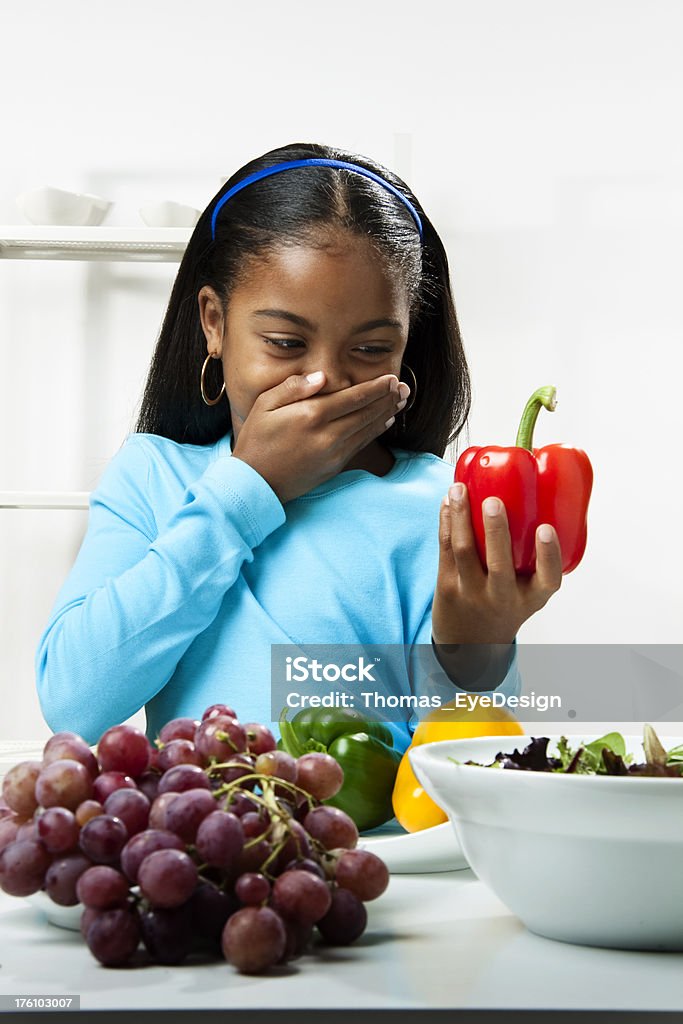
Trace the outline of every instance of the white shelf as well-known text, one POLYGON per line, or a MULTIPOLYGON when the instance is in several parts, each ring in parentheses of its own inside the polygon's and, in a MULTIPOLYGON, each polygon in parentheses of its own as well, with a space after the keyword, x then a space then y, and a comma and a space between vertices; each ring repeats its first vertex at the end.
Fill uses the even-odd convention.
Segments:
POLYGON ((0 258, 11 259, 51 259, 74 260, 179 262, 188 243, 192 228, 151 228, 91 226, 87 227, 6 225, 0 227, 0 258))
POLYGON ((89 492, 60 492, 38 491, 33 492, 21 491, 0 491, 0 509, 45 509, 68 510, 89 510, 89 492))

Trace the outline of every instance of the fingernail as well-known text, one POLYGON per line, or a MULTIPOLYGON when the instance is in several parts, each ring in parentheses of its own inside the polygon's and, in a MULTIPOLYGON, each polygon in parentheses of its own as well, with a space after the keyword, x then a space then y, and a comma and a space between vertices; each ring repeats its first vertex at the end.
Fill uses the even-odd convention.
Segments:
POLYGON ((320 383, 323 379, 323 371, 317 371, 310 374, 306 375, 306 379, 308 383, 315 384, 320 383))
POLYGON ((398 391, 401 399, 407 400, 410 393, 410 389, 408 385, 402 382, 401 382, 399 388, 398 386, 398 391))
POLYGON ((405 406, 407 401, 408 400, 404 399, 398 403, 397 407, 397 411, 398 411, 402 410, 405 406))
POLYGON ((447 493, 442 499, 442 505, 447 506, 449 506, 449 498, 447 493))
POLYGON ((553 537, 553 531, 551 526, 547 524, 542 524, 538 529, 538 534, 539 540, 543 543, 548 543, 552 541, 553 537))
POLYGON ((494 497, 489 497, 484 502, 484 511, 487 516, 494 517, 500 514, 501 507, 498 499, 494 497))
POLYGON ((460 504, 462 502, 464 495, 464 485, 458 481, 449 487, 448 495, 450 500, 456 505, 460 504))
POLYGON ((391 417, 390 419, 385 422, 385 428, 389 428, 395 421, 395 417, 391 417))

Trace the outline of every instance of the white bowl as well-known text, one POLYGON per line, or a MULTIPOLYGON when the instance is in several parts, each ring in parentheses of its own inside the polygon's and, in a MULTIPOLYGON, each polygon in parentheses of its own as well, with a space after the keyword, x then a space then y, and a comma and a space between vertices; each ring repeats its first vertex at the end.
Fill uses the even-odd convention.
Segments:
POLYGON ((42 187, 25 192, 16 197, 17 205, 26 218, 33 223, 42 225, 93 226, 101 224, 112 205, 110 201, 94 195, 67 191, 48 186, 42 187))
POLYGON ((171 201, 149 202, 141 207, 139 212, 142 219, 149 227, 194 227, 201 215, 201 211, 193 207, 171 201))
MULTIPOLYGON (((490 763, 498 752, 524 748, 532 737, 508 736, 437 742, 413 748, 409 756, 417 777, 428 793, 448 814, 463 851, 473 871, 532 932, 542 936, 578 944, 633 949, 683 950, 683 778, 594 776, 487 768, 454 763, 448 758, 490 763)), ((642 736, 626 735, 627 751, 643 762, 642 736)), ((682 742, 680 737, 659 736, 666 750, 682 742)), ((598 736, 571 737, 572 745, 598 736)), ((558 736, 551 736, 548 751, 553 754, 558 736)))

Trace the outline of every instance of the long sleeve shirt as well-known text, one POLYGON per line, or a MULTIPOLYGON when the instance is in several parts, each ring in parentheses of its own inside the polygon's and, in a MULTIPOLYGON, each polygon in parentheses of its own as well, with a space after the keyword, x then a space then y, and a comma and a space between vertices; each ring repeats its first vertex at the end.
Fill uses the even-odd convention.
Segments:
MULTIPOLYGON (((53 730, 73 729, 93 744, 105 730, 145 707, 148 735, 153 739, 163 723, 177 716, 199 717, 208 704, 223 702, 234 708, 242 721, 271 722, 271 644, 400 644, 420 651, 420 658, 408 658, 405 675, 394 684, 405 693, 429 691, 451 701, 459 689, 445 674, 431 648, 431 608, 437 576, 439 505, 453 478, 453 465, 433 455, 391 448, 396 463, 382 478, 359 469, 344 471, 283 506, 265 478, 233 454, 231 432, 207 446, 181 444, 153 434, 131 433, 110 461, 91 496, 87 530, 74 564, 59 593, 35 654, 36 683, 43 715, 53 730)), ((497 692, 519 694, 520 683, 515 656, 497 692)), ((411 741, 408 724, 392 727, 401 750, 411 741)))

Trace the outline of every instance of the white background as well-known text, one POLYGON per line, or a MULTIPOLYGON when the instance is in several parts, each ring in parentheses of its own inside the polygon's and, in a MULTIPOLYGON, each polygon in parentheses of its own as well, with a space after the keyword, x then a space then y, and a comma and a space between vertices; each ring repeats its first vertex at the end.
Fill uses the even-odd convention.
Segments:
MULTIPOLYGON (((538 419, 536 444, 564 441, 587 449, 596 472, 586 557, 548 605, 521 629, 520 642, 680 643, 683 563, 680 538, 683 195, 683 5, 675 0, 423 0, 322 5, 309 0, 263 0, 253 5, 215 0, 121 0, 115 5, 74 0, 2 4, 0 224, 25 223, 14 202, 17 193, 43 184, 100 194, 116 202, 106 224, 142 226, 137 207, 149 199, 167 198, 204 208, 226 177, 259 153, 296 140, 329 143, 374 157, 408 180, 447 246, 458 314, 474 382, 471 443, 513 443, 521 409, 534 388, 551 382, 558 387, 559 409, 538 419)), ((90 490, 132 426, 177 265, 0 260, 0 490, 90 490)), ((0 739, 47 737, 34 692, 33 657, 56 595, 79 548, 86 512, 0 511, 0 739)))

